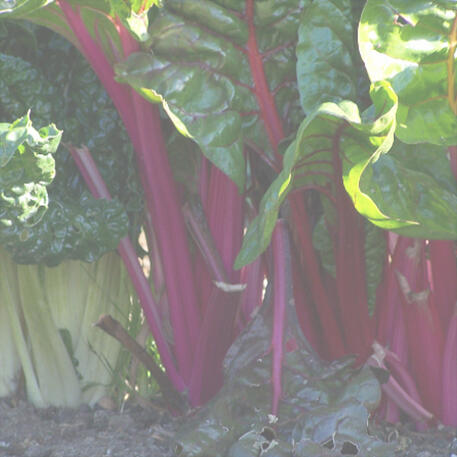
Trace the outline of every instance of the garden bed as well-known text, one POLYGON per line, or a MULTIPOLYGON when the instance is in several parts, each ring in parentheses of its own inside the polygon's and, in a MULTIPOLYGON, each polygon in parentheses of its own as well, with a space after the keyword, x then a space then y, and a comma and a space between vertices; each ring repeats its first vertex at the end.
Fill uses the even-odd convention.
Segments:
MULTIPOLYGON (((159 407, 145 408, 128 404, 122 412, 109 410, 98 407, 91 409, 85 405, 78 409, 56 408, 36 409, 21 399, 8 398, 0 400, 0 456, 49 457, 100 457, 104 456, 119 457, 129 456, 133 457, 174 456, 173 447, 173 436, 179 425, 179 421, 172 418, 159 407)), ((370 427, 374 433, 384 440, 393 442, 396 450, 393 457, 450 457, 453 452, 457 455, 457 442, 455 429, 440 428, 421 433, 415 432, 406 426, 395 427, 391 425, 373 424, 370 427)), ((342 454, 329 452, 329 456, 342 454)))

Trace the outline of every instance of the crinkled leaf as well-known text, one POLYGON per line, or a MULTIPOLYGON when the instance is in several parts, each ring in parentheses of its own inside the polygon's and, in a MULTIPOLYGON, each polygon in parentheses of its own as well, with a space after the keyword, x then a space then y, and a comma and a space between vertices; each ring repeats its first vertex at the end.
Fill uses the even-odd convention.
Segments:
MULTIPOLYGON (((361 119, 357 105, 347 100, 338 104, 324 103, 303 121, 297 133, 296 139, 286 150, 283 161, 283 168, 262 199, 258 215, 250 225, 244 238, 242 248, 234 264, 238 268, 251 262, 266 249, 270 241, 272 232, 281 204, 289 192, 295 188, 314 186, 326 187, 331 186, 334 178, 332 159, 334 153, 340 155, 343 165, 343 178, 347 175, 355 176, 366 163, 361 158, 366 157, 373 161, 383 153, 387 152, 392 144, 395 125, 396 97, 388 83, 378 83, 373 86, 370 93, 378 112, 365 120, 361 119)), ((367 212, 363 212, 364 206, 359 204, 368 200, 371 205, 375 206, 371 199, 356 189, 350 188, 350 194, 359 212, 368 217, 367 212)), ((382 221, 390 221, 389 217, 377 211, 376 216, 382 221)))
POLYGON ((352 5, 351 0, 321 0, 313 3, 306 7, 302 15, 299 30, 299 38, 296 50, 297 56, 297 77, 301 103, 305 113, 310 113, 323 102, 339 102, 343 100, 351 100, 357 103, 358 63, 358 51, 355 39, 352 5))
POLYGON ((55 162, 52 155, 56 150, 60 141, 62 133, 53 125, 43 128, 38 132, 32 125, 29 113, 11 124, 5 123, 0 123, 0 233, 13 229, 18 230, 38 224, 43 217, 48 207, 48 193, 47 188, 55 176, 55 162))
POLYGON ((100 258, 103 253, 116 249, 120 239, 126 235, 128 230, 128 218, 122 205, 116 200, 95 200, 90 194, 84 194, 77 200, 50 200, 48 210, 40 222, 32 228, 6 227, 2 231, 2 244, 10 251, 16 263, 44 263, 53 266, 65 259, 77 259, 92 262, 100 258))
POLYGON ((455 88, 456 84, 454 67, 455 63, 455 48, 451 44, 455 39, 456 30, 452 31, 457 12, 454 2, 442 2, 391 0, 368 0, 362 15, 359 31, 360 52, 365 63, 371 81, 389 80, 399 99, 396 134, 403 141, 409 143, 427 142, 444 145, 452 145, 457 143, 457 128, 455 88), (449 86, 448 79, 452 82, 449 86))
MULTIPOLYGON (((36 35, 38 46, 35 52, 26 52, 27 61, 15 56, 0 54, 0 116, 4 119, 11 119, 22 114, 30 107, 36 125, 45 125, 54 119, 64 131, 63 142, 78 145, 85 144, 91 150, 111 193, 118 201, 98 203, 88 195, 86 186, 68 151, 60 146, 56 153, 56 177, 49 188, 49 204, 52 209, 35 228, 24 233, 19 230, 8 232, 8 244, 14 252, 16 261, 57 263, 65 257, 94 260, 105 251, 117 248, 116 240, 125 235, 129 225, 124 208, 128 208, 132 233, 137 232, 142 208, 142 199, 135 170, 131 146, 120 120, 108 96, 87 64, 77 50, 60 37, 45 29, 29 27, 30 32, 36 35), (91 220, 88 215, 94 208, 98 208, 99 216, 91 220), (69 226, 68 230, 63 230, 65 222, 69 226), (15 235, 18 243, 13 249, 15 235), (55 232, 56 240, 50 239, 55 232)), ((9 43, 9 49, 20 50, 9 43)))
POLYGON ((164 107, 179 130, 196 141, 205 155, 243 190, 245 179, 245 166, 243 154, 243 144, 250 141, 267 154, 272 154, 271 137, 276 135, 277 142, 295 129, 302 117, 295 79, 295 47, 300 13, 306 0, 270 0, 256 3, 253 14, 247 11, 253 5, 249 2, 219 2, 208 0, 169 0, 150 26, 150 51, 131 55, 126 62, 117 65, 118 80, 130 84, 144 96, 152 100, 163 99, 164 107), (264 109, 271 101, 276 105, 272 110, 264 109), (279 119, 272 121, 273 111, 278 114, 279 119), (284 130, 280 135, 271 129, 284 130), (264 69, 267 83, 262 78, 264 69), (258 84, 261 78, 264 85, 258 84))

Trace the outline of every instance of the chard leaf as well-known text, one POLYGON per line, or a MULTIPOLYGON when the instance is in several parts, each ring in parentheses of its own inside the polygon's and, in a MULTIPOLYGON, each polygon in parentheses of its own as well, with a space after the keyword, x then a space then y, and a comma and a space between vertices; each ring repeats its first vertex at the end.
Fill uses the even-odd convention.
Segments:
MULTIPOLYGON (((97 201, 90 196, 77 168, 65 147, 59 147, 54 155, 56 162, 56 175, 48 189, 49 209, 38 225, 25 229, 17 224, 2 232, 2 239, 17 262, 24 263, 44 262, 55 265, 65 258, 82 259, 88 261, 95 260, 108 250, 116 249, 119 239, 127 233, 130 217, 130 228, 133 235, 138 231, 142 208, 142 197, 134 166, 133 151, 122 124, 108 96, 87 64, 77 50, 69 43, 48 30, 28 25, 29 32, 36 36, 37 47, 33 52, 29 48, 24 53, 28 60, 0 53, 0 116, 4 119, 14 119, 31 107, 35 125, 43 126, 55 119, 64 131, 63 141, 77 145, 85 144, 92 151, 100 171, 115 201, 97 201)), ((22 47, 14 47, 9 41, 8 50, 21 51, 22 47)))
POLYGON ((356 43, 354 17, 351 0, 322 0, 310 4, 303 11, 299 29, 299 38, 296 50, 297 58, 297 77, 301 103, 305 113, 310 113, 323 102, 333 102, 337 103, 343 100, 350 100, 357 102, 359 97, 358 90, 358 82, 361 64, 356 43))
MULTIPOLYGON (((449 161, 442 147, 428 144, 408 145, 397 141, 390 152, 366 168, 360 179, 360 192, 369 194, 376 203, 377 208, 384 214, 389 214, 393 221, 403 221, 405 225, 399 225, 394 229, 397 233, 407 236, 434 239, 457 239, 457 220, 453 215, 457 214, 457 184, 449 166, 449 161)), ((347 187, 351 186, 349 177, 347 187)), ((384 222, 379 226, 386 227, 384 222)))
POLYGON ((295 141, 289 146, 284 155, 283 168, 265 194, 260 204, 259 213, 249 227, 243 241, 243 245, 235 263, 236 269, 251 262, 266 249, 270 242, 271 234, 277 218, 279 209, 287 194, 294 189, 318 186, 325 191, 340 175, 334 175, 333 155, 337 154, 341 159, 343 166, 343 182, 357 209, 362 215, 389 229, 408 224, 407 222, 391 220, 388 216, 380 212, 368 194, 363 194, 357 186, 357 178, 370 161, 374 161, 381 155, 389 150, 392 144, 395 125, 396 97, 388 83, 379 83, 372 86, 371 95, 378 114, 369 112, 364 116, 370 118, 362 120, 357 107, 353 102, 345 101, 338 103, 325 103, 308 115, 299 128, 295 141))
POLYGON ((396 134, 403 142, 410 143, 428 142, 440 145, 452 145, 457 143, 457 101, 455 93, 455 50, 457 10, 454 2, 442 2, 391 0, 368 0, 362 15, 359 30, 360 51, 371 81, 388 80, 399 97, 396 134))
POLYGON ((48 195, 47 188, 54 178, 55 172, 55 162, 52 155, 59 144, 62 133, 52 124, 38 132, 32 125, 29 113, 11 124, 5 123, 0 123, 0 233, 18 228, 30 227, 40 222, 48 207, 48 195))
POLYGON ((302 117, 295 79, 295 48, 300 13, 307 0, 271 0, 260 2, 220 2, 208 0, 168 0, 150 26, 150 50, 129 56, 126 61, 116 66, 117 80, 131 85, 141 94, 152 101, 162 100, 165 109, 179 130, 196 141, 205 155, 237 184, 240 190, 245 187, 244 143, 255 144, 258 149, 272 156, 283 138, 294 131, 302 117))

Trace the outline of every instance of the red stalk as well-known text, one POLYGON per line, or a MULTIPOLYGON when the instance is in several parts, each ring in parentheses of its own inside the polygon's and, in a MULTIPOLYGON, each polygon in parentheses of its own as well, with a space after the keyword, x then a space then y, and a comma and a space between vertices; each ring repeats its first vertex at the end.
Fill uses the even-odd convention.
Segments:
POLYGON ((236 186, 226 175, 217 168, 212 166, 211 170, 206 211, 210 233, 205 234, 203 213, 198 221, 189 209, 185 209, 188 221, 193 228, 192 232, 209 267, 210 294, 204 309, 204 318, 196 351, 190 386, 190 400, 193 405, 198 405, 204 403, 219 390, 223 381, 222 363, 227 350, 232 342, 235 335, 235 323, 240 292, 224 292, 212 283, 213 279, 225 283, 239 283, 240 273, 232 268, 235 256, 241 246, 244 196, 240 195, 236 186), (215 241, 212 247, 211 237, 215 241))
POLYGON ((449 324, 448 333, 446 339, 443 358, 443 392, 442 417, 443 423, 450 426, 457 427, 457 302, 454 307, 454 311, 449 324))
POLYGON ((239 298, 239 292, 225 292, 217 287, 213 287, 207 306, 201 329, 201 335, 196 348, 193 370, 189 386, 189 401, 192 406, 198 406, 206 402, 216 394, 222 385, 223 381, 223 369, 222 364, 227 350, 233 337, 233 330, 235 322, 236 307, 236 303, 239 298))
MULTIPOLYGON (((328 301, 320 276, 320 268, 312 244, 311 231, 301 195, 293 194, 288 197, 292 212, 292 222, 291 226, 294 233, 294 238, 300 250, 304 273, 308 276, 311 287, 311 292, 322 322, 322 327, 325 333, 324 338, 329 347, 329 353, 332 358, 337 358, 345 354, 344 344, 339 327, 328 301)), ((279 164, 283 158, 277 153, 279 143, 284 137, 284 132, 280 117, 276 107, 274 97, 268 86, 263 64, 263 57, 258 48, 254 20, 254 0, 246 0, 245 7, 245 16, 248 24, 249 34, 247 45, 247 53, 254 84, 254 90, 260 110, 260 116, 263 121, 272 148, 275 153, 276 160, 279 164)))
MULTIPOLYGON (((131 95, 136 121, 136 136, 139 142, 139 149, 137 149, 138 167, 142 176, 148 210, 153 214, 153 220, 157 222, 155 227, 164 271, 172 324, 174 330, 175 350, 180 370, 186 380, 190 379, 192 368, 194 351, 199 337, 200 322, 194 282, 193 269, 187 243, 187 239, 183 220, 163 137, 158 110, 131 89, 131 95)), ((119 23, 120 37, 126 56, 138 49, 138 44, 119 23)))
POLYGON ((272 237, 273 258, 274 264, 273 293, 274 315, 271 349, 272 351, 272 387, 273 391, 272 406, 272 415, 278 415, 279 402, 282 394, 281 376, 282 374, 282 363, 284 352, 284 337, 286 322, 286 310, 287 304, 293 297, 291 263, 291 256, 287 228, 285 221, 280 218, 276 224, 272 237))
POLYGON ((245 9, 245 13, 249 31, 249 36, 247 44, 247 51, 250 67, 254 82, 254 91, 257 98, 260 109, 260 114, 263 120, 269 139, 271 145, 276 155, 276 160, 281 163, 281 158, 277 153, 279 143, 284 137, 284 133, 280 117, 277 111, 274 98, 269 88, 265 74, 263 64, 263 57, 259 51, 256 38, 256 28, 254 22, 254 0, 246 0, 245 9))
POLYGON ((301 195, 295 194, 289 198, 292 213, 294 234, 297 244, 301 249, 300 254, 300 258, 304 272, 308 280, 311 294, 313 300, 321 323, 323 334, 323 340, 326 344, 328 354, 331 359, 335 359, 341 357, 346 354, 345 345, 341 332, 339 323, 330 304, 324 285, 323 285, 321 272, 318 260, 312 244, 311 228, 301 195))
POLYGON ((190 204, 187 202, 183 208, 183 213, 186 223, 193 238, 203 258, 210 273, 209 277, 217 281, 227 283, 229 281, 224 264, 218 251, 215 245, 214 240, 207 225, 206 219, 202 209, 190 204))
POLYGON ((345 190, 342 181, 342 160, 340 156, 340 138, 345 126, 343 125, 335 135, 333 141, 333 159, 334 181, 336 200, 337 222, 336 232, 334 236, 334 245, 336 269, 336 281, 338 297, 338 304, 348 351, 355 354, 364 355, 372 344, 373 338, 373 324, 368 312, 366 288, 364 241, 365 239, 363 219, 355 210, 351 200, 345 190))
POLYGON ((420 394, 426 408, 432 411, 439 418, 441 411, 442 392, 441 388, 443 345, 444 336, 439 315, 429 290, 425 268, 425 262, 424 241, 415 240, 410 249, 405 252, 417 266, 410 279, 397 271, 397 277, 400 287, 402 301, 405 312, 410 361, 420 394))
POLYGON ((292 268, 293 278, 294 296, 297 316, 303 333, 311 345, 318 353, 322 354, 322 342, 319 333, 323 330, 318 330, 318 325, 314 310, 308 296, 301 273, 300 265, 295 256, 292 256, 292 268))
MULTIPOLYGON (((379 295, 379 299, 376 304, 377 329, 376 334, 376 339, 384 345, 391 345, 395 328, 397 323, 396 315, 401 305, 399 286, 397 281, 395 272, 397 270, 406 272, 408 267, 406 262, 405 251, 409 243, 408 238, 400 237, 398 241, 392 248, 391 253, 392 259, 387 258, 385 262, 384 271, 384 278, 378 289, 379 295)), ((390 240, 390 232, 387 237, 390 240)))
POLYGON ((373 344, 373 348, 376 354, 383 359, 392 375, 413 399, 421 405, 421 399, 414 380, 409 372, 394 352, 388 350, 375 342, 373 344))
MULTIPOLYGON (((134 286, 155 340, 168 375, 175 386, 179 390, 184 390, 184 385, 181 377, 176 370, 175 364, 162 330, 156 304, 153 297, 149 284, 138 261, 137 255, 128 237, 124 237, 120 242, 118 249, 134 286)), ((111 199, 109 192, 103 180, 89 151, 86 147, 79 148, 69 147, 72 156, 92 194, 97 198, 111 199)))
POLYGON ((240 298, 239 311, 239 318, 237 322, 238 331, 245 326, 250 320, 254 311, 260 307, 262 303, 263 287, 263 283, 265 275, 263 264, 263 256, 259 256, 255 261, 241 269, 240 276, 240 283, 246 284, 246 288, 243 292, 240 298))
MULTIPOLYGON (((64 14, 67 22, 75 36, 80 49, 84 56, 88 61, 102 83, 105 89, 112 100, 124 123, 128 132, 135 132, 134 118, 130 98, 130 91, 128 87, 120 84, 115 81, 113 68, 100 47, 92 38, 85 25, 79 13, 79 8, 73 9, 66 0, 59 0, 55 3, 60 7, 64 14)), ((136 150, 137 142, 132 139, 136 150)))
MULTIPOLYGON (((193 350, 196 344, 200 323, 198 318, 196 296, 193 283, 193 273, 187 243, 185 230, 177 195, 168 161, 157 110, 133 91, 115 81, 112 67, 101 49, 88 32, 78 10, 74 10, 65 0, 59 0, 59 4, 82 49, 113 101, 126 127, 137 153, 138 166, 142 180, 148 209, 157 223, 156 231, 162 258, 174 332, 175 348, 179 368, 185 379, 189 379, 193 357, 193 350)), ((137 44, 121 24, 117 24, 126 56, 139 48, 137 44)))
MULTIPOLYGON (((415 420, 421 422, 429 422, 434 420, 434 415, 424 408, 411 397, 391 375, 387 382, 381 385, 382 389, 388 397, 390 399, 409 416, 415 420)), ((381 368, 386 369, 382 357, 378 354, 374 354, 368 359, 367 363, 368 365, 381 368)))
POLYGON ((454 241, 448 240, 432 240, 429 242, 430 258, 430 262, 432 274, 432 282, 431 287, 435 302, 437 305, 438 309, 444 329, 446 330, 454 311, 454 306, 457 301, 457 265, 455 252, 454 241))
POLYGON ((211 170, 208 196, 207 215, 209 227, 214 238, 216 246, 221 256, 226 271, 231 282, 239 282, 240 272, 233 269, 234 260, 241 247, 243 230, 244 196, 240 194, 236 185, 220 170, 212 165, 211 170))

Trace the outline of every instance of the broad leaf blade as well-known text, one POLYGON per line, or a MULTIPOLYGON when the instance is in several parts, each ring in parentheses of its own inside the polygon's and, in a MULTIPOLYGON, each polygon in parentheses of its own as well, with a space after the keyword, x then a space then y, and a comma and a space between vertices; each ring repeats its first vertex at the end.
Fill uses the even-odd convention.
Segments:
POLYGON ((452 26, 456 19, 456 11, 454 3, 418 1, 408 2, 401 0, 368 0, 362 15, 359 30, 360 51, 371 81, 388 80, 399 97, 396 135, 403 141, 407 143, 429 142, 435 144, 452 145, 457 143, 457 128, 455 87, 456 83, 454 67, 455 61, 452 33, 452 26))
POLYGON ((150 28, 151 42, 150 51, 131 56, 126 62, 117 66, 118 80, 130 84, 141 93, 154 101, 161 96, 165 108, 178 129, 195 140, 205 155, 243 190, 245 179, 244 144, 250 142, 270 156, 281 139, 295 129, 302 116, 295 79, 295 62, 294 53, 297 36, 298 20, 304 2, 288 0, 255 2, 239 2, 223 3, 209 0, 189 1, 169 0, 150 28), (260 84, 260 74, 265 71, 266 84, 260 84), (266 110, 264 105, 273 102, 274 110, 266 110), (274 112, 277 117, 273 120, 267 117, 274 112))
MULTIPOLYGON (((331 186, 335 179, 341 178, 334 175, 332 159, 334 153, 338 153, 343 163, 343 176, 364 166, 363 159, 367 161, 366 156, 373 160, 389 150, 392 144, 395 125, 396 97, 389 85, 381 82, 373 87, 371 93, 373 101, 379 112, 373 121, 362 121, 357 107, 353 102, 343 101, 338 104, 324 103, 304 120, 299 129, 295 140, 284 153, 283 168, 262 199, 258 215, 249 227, 245 236, 242 248, 235 263, 238 268, 253 261, 268 246, 280 206, 287 194, 294 189, 318 186, 322 189, 331 186)), ((358 202, 374 205, 370 197, 363 195, 355 188, 349 192, 359 211, 358 202)), ((378 210, 375 216, 382 220, 391 220, 385 215, 378 210)))

